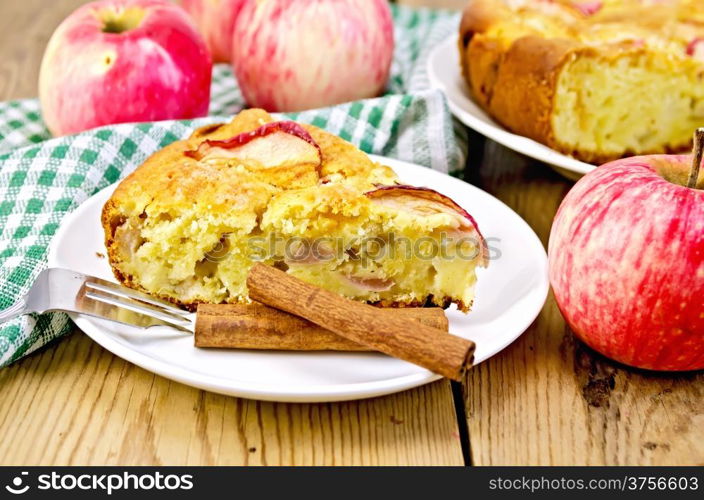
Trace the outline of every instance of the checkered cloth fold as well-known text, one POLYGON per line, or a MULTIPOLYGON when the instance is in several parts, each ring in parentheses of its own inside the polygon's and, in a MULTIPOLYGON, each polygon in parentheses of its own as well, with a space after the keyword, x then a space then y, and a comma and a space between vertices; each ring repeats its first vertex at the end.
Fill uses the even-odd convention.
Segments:
MULTIPOLYGON (((189 135, 195 126, 226 120, 245 106, 228 65, 214 67, 211 100, 210 117, 196 120, 117 125, 92 130, 72 136, 52 139, 41 119, 38 101, 34 99, 0 103, 0 310, 9 306, 26 293, 38 273, 46 267, 47 249, 62 219, 93 194, 120 179, 158 149, 189 135)), ((456 31, 457 14, 451 12, 393 7, 396 47, 389 84, 384 97, 352 102, 328 108, 286 114, 289 118, 321 127, 357 145, 364 151, 405 160, 450 173, 457 173, 464 164, 466 141, 463 129, 454 124, 441 92, 430 89, 425 64, 430 48, 456 31)), ((65 314, 54 313, 41 315, 29 315, 0 325, 0 366, 7 365, 71 330, 71 322, 65 314)))

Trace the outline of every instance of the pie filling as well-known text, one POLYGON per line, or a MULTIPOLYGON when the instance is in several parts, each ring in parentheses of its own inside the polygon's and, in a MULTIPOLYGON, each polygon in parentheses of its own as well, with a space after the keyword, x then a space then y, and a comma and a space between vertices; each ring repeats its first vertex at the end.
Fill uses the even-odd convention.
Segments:
POLYGON ((261 221, 238 221, 236 216, 200 215, 196 212, 175 214, 148 214, 119 221, 113 232, 119 272, 147 291, 187 304, 198 303, 247 302, 246 273, 256 261, 276 266, 301 279, 351 298, 384 305, 446 305, 453 301, 466 310, 471 306, 476 278, 475 268, 486 264, 484 241, 472 222, 443 203, 404 194, 399 196, 368 198, 365 216, 336 219, 332 224, 305 218, 271 218, 262 213, 261 221))

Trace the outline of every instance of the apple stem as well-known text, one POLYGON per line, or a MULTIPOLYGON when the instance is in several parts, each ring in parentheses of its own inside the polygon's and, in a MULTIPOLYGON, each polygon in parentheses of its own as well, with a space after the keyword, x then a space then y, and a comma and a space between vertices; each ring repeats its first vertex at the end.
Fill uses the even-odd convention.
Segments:
POLYGON ((699 175, 700 168, 704 154, 704 127, 697 129, 694 134, 692 157, 692 164, 688 180, 687 187, 692 188, 696 188, 699 175))

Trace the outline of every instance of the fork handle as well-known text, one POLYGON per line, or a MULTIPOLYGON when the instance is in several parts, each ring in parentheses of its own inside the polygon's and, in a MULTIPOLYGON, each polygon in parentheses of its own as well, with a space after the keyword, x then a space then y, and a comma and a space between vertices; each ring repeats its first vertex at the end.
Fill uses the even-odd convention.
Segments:
POLYGON ((27 312, 26 309, 26 299, 27 298, 23 297, 14 304, 8 308, 0 311, 0 323, 8 321, 13 319, 27 312))

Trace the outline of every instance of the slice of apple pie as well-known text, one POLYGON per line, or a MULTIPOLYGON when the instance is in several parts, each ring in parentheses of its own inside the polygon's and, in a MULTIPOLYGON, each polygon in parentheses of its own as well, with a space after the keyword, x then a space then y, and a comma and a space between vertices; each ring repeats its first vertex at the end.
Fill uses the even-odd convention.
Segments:
POLYGON ((317 128, 288 121, 276 121, 262 109, 242 111, 231 123, 202 127, 189 138, 172 144, 154 154, 122 182, 103 208, 102 219, 110 264, 120 282, 192 309, 199 303, 226 303, 247 302, 246 275, 254 262, 266 262, 302 279, 351 298, 385 306, 456 305, 467 312, 473 302, 476 267, 487 265, 487 246, 473 218, 450 199, 430 189, 400 185, 392 169, 376 163, 350 143, 317 128))

